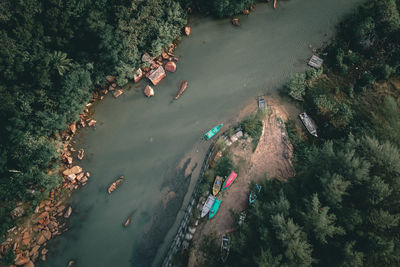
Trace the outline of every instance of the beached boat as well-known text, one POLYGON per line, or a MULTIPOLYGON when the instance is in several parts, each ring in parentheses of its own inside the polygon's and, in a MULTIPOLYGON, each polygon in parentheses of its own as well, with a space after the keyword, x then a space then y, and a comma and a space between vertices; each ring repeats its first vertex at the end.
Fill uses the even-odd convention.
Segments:
POLYGON ((213 205, 215 201, 215 197, 214 196, 210 194, 205 203, 202 210, 201 217, 203 217, 209 212, 213 205))
POLYGON ((187 88, 188 82, 186 81, 182 81, 181 86, 180 84, 180 88, 176 95, 175 94, 174 100, 177 100, 184 92, 187 88))
POLYGON ((222 235, 221 246, 221 260, 225 263, 229 255, 230 243, 230 238, 228 236, 224 235, 223 237, 222 235))
POLYGON ((264 110, 266 106, 265 99, 262 97, 258 97, 258 107, 260 110, 264 110))
POLYGON ((317 137, 317 131, 315 126, 308 115, 304 112, 304 113, 299 114, 299 116, 301 120, 310 134, 316 137, 317 137))
POLYGON ((214 183, 213 188, 213 195, 216 196, 219 192, 220 191, 222 186, 223 178, 219 176, 217 176, 214 183))
POLYGON ((262 186, 261 186, 257 184, 256 183, 256 187, 255 191, 251 191, 250 195, 249 196, 249 204, 253 204, 257 198, 262 188, 262 186))
POLYGON ((233 182, 236 178, 237 177, 237 173, 236 173, 233 171, 232 171, 228 178, 226 180, 223 185, 222 190, 223 191, 229 188, 229 187, 233 182))
POLYGON ((211 138, 222 128, 223 124, 220 124, 216 126, 209 131, 203 136, 208 140, 211 138))
POLYGON ((217 212, 220 206, 221 202, 221 200, 219 199, 215 199, 215 201, 211 208, 209 212, 209 219, 213 218, 217 212))
POLYGON ((118 186, 123 182, 124 178, 124 176, 120 176, 117 180, 110 185, 108 189, 108 193, 110 194, 117 189, 118 186))

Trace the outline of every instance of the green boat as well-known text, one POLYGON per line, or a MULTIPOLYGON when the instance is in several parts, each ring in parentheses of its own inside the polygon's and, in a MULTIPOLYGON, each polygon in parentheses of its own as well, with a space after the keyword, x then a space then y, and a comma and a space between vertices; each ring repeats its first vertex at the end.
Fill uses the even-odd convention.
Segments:
POLYGON ((211 208, 209 212, 209 219, 213 218, 217 212, 220 206, 221 201, 220 199, 216 199, 211 208))
POLYGON ((204 135, 204 136, 206 139, 207 140, 208 140, 213 137, 217 132, 218 134, 218 131, 222 128, 223 124, 219 124, 221 125, 218 125, 213 128, 204 135))

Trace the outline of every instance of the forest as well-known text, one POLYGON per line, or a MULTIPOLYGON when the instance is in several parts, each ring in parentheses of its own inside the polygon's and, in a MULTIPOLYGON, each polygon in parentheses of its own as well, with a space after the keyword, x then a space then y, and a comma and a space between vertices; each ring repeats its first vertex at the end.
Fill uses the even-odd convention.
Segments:
MULTIPOLYGON (((400 260, 400 104, 399 100, 400 48, 400 1, 387 0, 383 1, 369 1, 360 7, 340 24, 336 38, 320 52, 324 60, 324 71, 309 69, 292 77, 283 90, 303 107, 315 120, 319 128, 320 139, 313 139, 297 132, 292 123, 288 123, 289 134, 294 145, 296 176, 285 182, 269 179, 262 182, 263 190, 256 203, 249 210, 245 222, 234 235, 231 253, 227 266, 400 266, 400 260)), ((216 266, 217 262, 207 262, 212 266, 216 266)))
POLYGON ((143 64, 140 60, 143 53, 147 52, 154 56, 158 56, 171 43, 182 35, 182 28, 187 22, 187 11, 200 12, 218 17, 237 13, 255 1, 245 0, 192 1, 188 0, 137 0, 133 1, 87 0, 79 1, 37 0, 17 1, 5 0, 0 3, 1 14, 0 19, 0 111, 0 209, 0 239, 4 238, 4 233, 15 224, 10 216, 10 212, 19 201, 31 203, 32 208, 42 199, 48 196, 49 191, 61 184, 61 176, 57 173, 60 162, 58 150, 61 145, 56 133, 67 128, 68 124, 76 120, 91 96, 91 92, 104 84, 106 75, 115 75, 118 86, 123 86, 133 79, 134 71, 143 64))

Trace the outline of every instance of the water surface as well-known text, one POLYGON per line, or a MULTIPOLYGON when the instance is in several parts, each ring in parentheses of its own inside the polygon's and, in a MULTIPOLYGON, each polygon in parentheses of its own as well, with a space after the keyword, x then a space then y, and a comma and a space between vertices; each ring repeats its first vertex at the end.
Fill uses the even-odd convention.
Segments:
POLYGON ((182 213, 181 208, 187 202, 195 181, 201 162, 195 164, 205 153, 209 143, 199 140, 204 133, 220 122, 228 123, 233 121, 240 110, 258 95, 274 93, 292 72, 303 70, 307 59, 313 54, 308 45, 319 47, 333 35, 335 25, 342 17, 363 0, 293 0, 279 2, 279 8, 275 10, 261 2, 249 16, 240 16, 241 27, 236 28, 231 25, 229 19, 191 18, 192 33, 189 38, 185 36, 176 53, 179 57, 176 74, 169 74, 155 89, 155 97, 146 100, 142 92, 146 82, 131 86, 118 100, 108 96, 97 107, 94 117, 98 122, 96 130, 85 130, 80 132, 76 148, 84 148, 88 155, 80 164, 93 175, 89 183, 74 194, 71 201, 73 212, 70 221, 70 230, 47 244, 50 250, 45 266, 66 266, 69 260, 75 260, 77 266, 143 266, 158 265, 175 232, 182 213), (107 186, 120 175, 127 177, 122 185, 110 197, 106 192, 107 186), (172 101, 181 80, 187 80, 190 86, 177 102, 172 101), (123 224, 131 212, 135 212, 130 228, 123 228, 123 224), (177 165, 186 153, 186 158, 178 169, 177 165), (183 174, 182 166, 189 169, 183 174))

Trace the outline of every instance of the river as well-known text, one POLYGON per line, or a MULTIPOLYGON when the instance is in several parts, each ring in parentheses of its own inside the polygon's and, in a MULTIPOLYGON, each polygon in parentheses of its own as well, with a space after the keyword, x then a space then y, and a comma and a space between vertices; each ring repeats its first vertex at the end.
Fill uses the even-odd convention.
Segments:
POLYGON ((80 164, 93 175, 88 184, 73 194, 71 201, 73 210, 69 231, 49 242, 48 260, 40 266, 66 266, 69 260, 74 260, 77 266, 158 266, 182 216, 182 207, 186 205, 194 185, 201 162, 209 143, 201 141, 202 134, 221 122, 228 123, 233 122, 239 111, 258 95, 275 93, 291 73, 303 70, 312 52, 308 45, 319 47, 333 35, 335 26, 342 17, 363 0, 292 0, 278 2, 278 10, 273 10, 271 4, 259 3, 249 16, 239 16, 241 26, 236 28, 230 24, 230 19, 190 18, 192 34, 184 38, 176 52, 179 59, 176 72, 168 75, 155 89, 155 97, 148 99, 142 93, 146 80, 137 85, 130 85, 123 95, 117 99, 108 96, 96 107, 94 118, 98 121, 96 130, 86 129, 79 132, 76 148, 84 148, 88 155, 80 164), (121 175, 125 175, 125 181, 111 196, 106 193, 107 186, 121 175), (178 101, 172 101, 181 80, 188 80, 188 88, 178 101), (135 212, 130 227, 124 229, 123 224, 131 212, 135 212))

